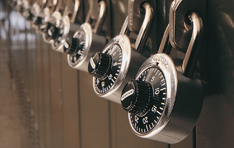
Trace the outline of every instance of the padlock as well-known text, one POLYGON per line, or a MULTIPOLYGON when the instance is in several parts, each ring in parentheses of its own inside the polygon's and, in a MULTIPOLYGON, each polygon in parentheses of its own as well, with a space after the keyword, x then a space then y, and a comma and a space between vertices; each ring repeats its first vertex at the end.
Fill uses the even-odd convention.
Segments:
POLYGON ((32 21, 35 19, 36 19, 36 17, 40 12, 41 11, 40 6, 37 2, 37 1, 33 3, 29 8, 28 12, 24 12, 26 13, 24 14, 27 21, 30 26, 31 26, 32 21))
POLYGON ((64 44, 64 52, 68 54, 67 59, 69 66, 75 69, 84 71, 88 72, 88 69, 87 69, 90 57, 95 53, 102 50, 106 44, 107 40, 105 37, 100 35, 102 26, 107 12, 106 9, 106 2, 103 0, 99 2, 99 14, 97 18, 96 23, 94 27, 92 27, 90 23, 92 23, 93 19, 90 15, 91 11, 91 8, 88 14, 86 20, 86 22, 81 25, 79 30, 70 38, 68 38, 64 44))
POLYGON ((43 31, 42 37, 43 35, 43 40, 47 43, 48 43, 52 44, 54 39, 59 36, 59 28, 63 28, 63 27, 61 23, 63 21, 61 21, 65 13, 65 8, 67 4, 67 0, 59 0, 55 9, 55 10, 48 19, 46 23, 41 27, 42 33, 43 31))
POLYGON ((43 33, 45 28, 46 28, 47 22, 48 22, 50 17, 55 10, 57 5, 57 2, 59 1, 55 0, 47 0, 47 2, 45 6, 44 5, 44 9, 43 7, 40 12, 35 18, 34 20, 33 18, 32 24, 36 30, 37 33, 41 34, 43 33))
POLYGON ((128 119, 133 132, 140 137, 158 141, 172 144, 180 142, 187 137, 194 127, 197 119, 200 113, 203 99, 202 84, 201 80, 196 72, 194 72, 202 42, 203 30, 203 24, 201 19, 196 12, 192 12, 189 16, 193 30, 188 48, 181 65, 181 60, 172 59, 172 58, 163 52, 169 53, 170 49, 168 50, 164 47, 170 48, 171 46, 169 42, 169 26, 166 30, 157 54, 154 55, 147 59, 140 68, 136 75, 135 79, 126 84, 122 92, 121 101, 123 109, 128 112, 128 119))
POLYGON ((51 42, 52 48, 53 50, 64 53, 64 43, 65 43, 67 38, 73 35, 80 27, 80 25, 75 23, 74 22, 80 6, 80 0, 75 0, 73 4, 73 2, 72 0, 68 0, 68 4, 65 9, 64 15, 61 20, 60 22, 58 34, 56 38, 54 38, 52 44, 51 42))
POLYGON ((17 5, 18 1, 18 0, 10 0, 6 2, 13 8, 14 10, 17 5))
POLYGON ((44 38, 46 42, 51 43, 52 47, 52 49, 59 52, 63 52, 63 43, 65 39, 79 29, 79 25, 74 23, 74 21, 80 7, 80 0, 74 0, 76 1, 70 0, 69 0, 65 3, 67 4, 65 8, 63 13, 56 11, 52 14, 52 16, 46 24, 41 29, 45 31, 43 31, 44 33, 43 38, 44 38), (56 20, 56 23, 54 23, 54 20, 56 20))
POLYGON ((14 7, 16 11, 18 11, 24 18, 24 15, 23 15, 25 11, 27 11, 29 8, 29 1, 27 0, 18 0, 16 1, 12 1, 13 3, 12 2, 13 6, 13 9, 14 7))
POLYGON ((13 8, 20 13, 22 10, 23 1, 22 0, 18 0, 13 2, 14 7, 13 8))
MULTIPOLYGON (((61 23, 62 16, 60 12, 56 11, 55 12, 54 11, 48 20, 49 21, 45 24, 46 26, 44 27, 42 36, 44 41, 47 43, 48 43, 52 44, 54 39, 56 39, 57 38, 59 34, 59 30, 61 23)), ((63 28, 63 26, 60 27, 63 28)))
POLYGON ((89 72, 93 77, 93 86, 95 93, 99 96, 109 100, 120 104, 121 103, 120 99, 122 90, 124 86, 129 80, 134 78, 136 73, 138 69, 141 65, 147 58, 138 52, 141 51, 141 45, 145 42, 149 32, 152 21, 152 16, 153 18, 154 11, 150 3, 146 2, 142 4, 145 12, 145 17, 133 48, 129 39, 128 16, 123 25, 119 35, 115 37, 107 44, 102 52, 98 52, 93 55, 90 59, 88 68, 89 72))
POLYGON ((44 1, 36 0, 33 4, 31 8, 31 12, 33 16, 31 20, 30 19, 29 23, 32 28, 38 29, 37 28, 39 24, 40 22, 41 24, 42 19, 41 17, 43 10, 44 9, 46 5, 48 0, 42 0, 44 1))

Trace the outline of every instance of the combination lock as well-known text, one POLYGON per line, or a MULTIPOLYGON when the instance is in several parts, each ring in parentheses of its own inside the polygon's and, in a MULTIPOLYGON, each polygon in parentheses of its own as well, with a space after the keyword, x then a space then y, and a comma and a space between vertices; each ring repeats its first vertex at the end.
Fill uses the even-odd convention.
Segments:
POLYGON ((39 4, 35 2, 35 3, 32 4, 32 6, 30 6, 28 12, 24 12, 26 13, 24 14, 26 19, 30 25, 32 24, 33 20, 35 20, 37 16, 40 12, 41 10, 39 4))
POLYGON ((136 78, 126 84, 122 92, 121 101, 123 109, 128 112, 128 117, 130 125, 135 134, 141 137, 172 144, 179 142, 186 138, 193 128, 200 113, 203 98, 202 93, 202 83, 198 76, 194 71, 200 48, 203 32, 202 21, 196 12, 191 12, 190 18, 193 29, 192 36, 184 59, 182 63, 178 60, 173 59, 163 52, 165 52, 166 41, 168 41, 168 26, 166 30, 159 49, 158 53, 152 56, 146 60, 137 73, 136 78))
POLYGON ((54 40, 55 39, 59 36, 60 32, 60 28, 63 28, 63 23, 60 23, 63 21, 61 21, 65 12, 64 11, 67 4, 67 0, 59 0, 57 3, 56 9, 55 10, 51 15, 43 26, 41 26, 41 29, 43 33, 42 36, 43 36, 43 40, 47 43, 51 43, 52 44, 54 40))
POLYGON ((46 5, 44 7, 40 12, 35 18, 32 22, 32 23, 35 27, 33 28, 35 28, 37 33, 42 34, 44 31, 45 33, 45 30, 47 26, 47 22, 48 22, 50 17, 54 11, 57 5, 57 0, 47 0, 46 5))
POLYGON ((63 23, 61 23, 62 17, 61 13, 57 11, 53 12, 53 13, 48 20, 48 21, 45 25, 44 27, 43 25, 43 40, 47 43, 53 43, 54 39, 55 39, 59 36, 60 32, 60 28, 62 31, 63 27, 63 23))
POLYGON ((79 0, 71 1, 73 0, 68 0, 66 8, 64 14, 65 15, 61 18, 59 27, 57 29, 53 29, 57 31, 57 34, 54 32, 56 35, 56 36, 57 37, 53 38, 52 47, 53 50, 64 53, 64 44, 69 36, 72 36, 80 27, 80 25, 74 23, 76 15, 78 12, 80 6, 80 2, 79 0), (74 11, 71 11, 72 10, 74 11))
POLYGON ((102 26, 106 15, 106 2, 104 1, 100 1, 99 4, 100 9, 99 10, 99 15, 95 25, 93 29, 89 22, 90 22, 91 18, 90 15, 91 10, 90 10, 86 19, 86 23, 82 24, 77 32, 76 31, 72 37, 73 38, 68 38, 64 44, 64 52, 68 54, 67 59, 69 66, 75 69, 80 70, 87 72, 88 72, 88 69, 87 69, 90 57, 95 53, 102 50, 106 44, 107 41, 105 37, 100 35, 102 26))
POLYGON ((38 30, 38 28, 43 22, 43 20, 45 16, 44 11, 43 11, 48 1, 49 0, 44 1, 40 1, 36 0, 31 9, 34 17, 33 18, 30 22, 30 25, 37 30, 38 30))
POLYGON ((121 92, 124 86, 130 79, 134 78, 136 73, 138 69, 141 65, 147 58, 139 53, 139 45, 142 45, 142 41, 145 41, 145 38, 147 38, 150 26, 153 15, 153 9, 149 3, 145 2, 143 6, 145 10, 145 17, 140 30, 135 43, 135 48, 131 46, 130 39, 126 34, 128 34, 128 16, 124 23, 121 31, 119 35, 113 38, 106 46, 102 52, 98 52, 93 55, 90 59, 88 68, 89 72, 93 77, 93 86, 95 93, 99 96, 115 102, 120 103, 121 92))
MULTIPOLYGON (((52 45, 52 49, 56 51, 64 53, 64 45, 69 36, 72 36, 77 30, 78 29, 80 28, 80 25, 76 24, 70 22, 70 20, 68 16, 64 16, 61 21, 59 27, 58 26, 57 30, 55 29, 54 31, 57 31, 57 34, 54 32, 55 36, 53 39, 52 45)), ((52 29, 51 31, 53 32, 52 29)))
POLYGON ((78 26, 80 25, 72 23, 74 22, 74 16, 76 16, 77 10, 78 12, 80 2, 78 0, 74 0, 74 4, 73 1, 67 1, 67 5, 65 9, 64 10, 64 14, 60 14, 62 13, 58 11, 53 12, 53 13, 47 23, 42 27, 40 28, 42 29, 44 33, 43 36, 44 40, 48 43, 51 43, 52 47, 52 49, 59 52, 63 52, 63 44, 68 36, 75 33, 74 32, 80 27, 78 26), (67 10, 70 3, 72 3, 74 8, 74 11, 67 10))
POLYGON ((14 8, 15 8, 15 10, 19 12, 23 17, 25 17, 25 13, 26 15, 29 8, 29 1, 25 0, 20 0, 22 1, 17 0, 19 1, 15 1, 12 3, 14 8))

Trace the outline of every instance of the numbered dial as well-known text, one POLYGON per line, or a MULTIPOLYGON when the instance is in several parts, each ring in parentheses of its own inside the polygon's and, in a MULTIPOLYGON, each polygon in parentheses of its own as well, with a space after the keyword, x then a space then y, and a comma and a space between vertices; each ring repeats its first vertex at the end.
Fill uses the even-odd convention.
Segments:
POLYGON ((84 49, 85 51, 87 46, 86 43, 87 45, 86 39, 87 41, 88 36, 83 28, 80 28, 77 33, 73 36, 72 40, 69 41, 70 46, 68 48, 68 46, 64 48, 65 52, 68 52, 66 53, 70 54, 69 59, 71 65, 75 65, 82 60, 83 60, 84 56, 84 49))
MULTIPOLYGON (((101 76, 95 77, 94 84, 95 91, 101 94, 106 92, 111 89, 111 88, 114 84, 119 74, 122 63, 122 51, 121 47, 117 44, 113 44, 109 46, 104 50, 103 54, 107 55, 107 56, 111 57, 111 65, 108 67, 104 67, 107 69, 109 69, 108 72, 101 76)), ((89 67, 95 67, 93 62, 90 62, 89 65, 89 67)), ((95 76, 96 75, 91 73, 91 75, 95 76)), ((100 60, 99 62, 101 62, 100 60)))
POLYGON ((150 67, 143 71, 136 80, 137 84, 137 85, 134 86, 133 90, 139 93, 139 95, 135 94, 127 94, 129 90, 123 90, 123 93, 121 98, 123 107, 124 107, 123 102, 126 100, 134 100, 128 105, 132 105, 135 107, 137 106, 138 111, 129 111, 129 117, 130 123, 134 131, 140 135, 145 134, 146 134, 152 131, 155 126, 159 123, 162 116, 163 115, 166 102, 167 94, 167 85, 164 74, 163 73, 159 67, 155 66, 154 67, 150 67), (134 106, 132 102, 137 102, 134 104, 139 104, 142 106, 138 107, 137 105, 135 105, 134 106), (148 91, 148 93, 145 92, 148 90, 152 90, 152 92, 148 91), (136 101, 133 99, 137 99, 137 101, 136 101), (140 112, 139 110, 138 108, 140 108, 140 112))
POLYGON ((63 38, 64 33, 64 29, 65 25, 63 21, 61 21, 60 24, 56 29, 57 32, 53 33, 55 34, 54 42, 54 46, 57 46, 60 42, 61 44, 61 42, 63 38))

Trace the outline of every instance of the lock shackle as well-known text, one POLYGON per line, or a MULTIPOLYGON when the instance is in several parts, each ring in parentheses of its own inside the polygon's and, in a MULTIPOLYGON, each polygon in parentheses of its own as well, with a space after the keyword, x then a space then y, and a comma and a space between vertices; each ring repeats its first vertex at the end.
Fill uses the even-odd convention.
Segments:
MULTIPOLYGON (((193 28, 191 37, 186 53, 182 64, 180 68, 178 69, 177 70, 184 74, 187 77, 192 78, 193 76, 193 72, 198 58, 201 46, 201 44, 203 37, 203 23, 201 17, 195 12, 191 12, 191 13, 188 17, 191 23, 192 27, 193 28)), ((159 48, 158 53, 165 53, 170 54, 170 51, 171 45, 169 41, 169 24, 166 29, 159 48)))
POLYGON ((165 53, 169 55, 171 51, 172 46, 171 45, 169 39, 169 24, 168 24, 164 32, 164 34, 161 41, 158 51, 158 53, 165 53))
POLYGON ((58 2, 58 0, 47 0, 46 7, 47 8, 49 8, 49 13, 52 14, 55 10, 57 6, 58 2))
MULTIPOLYGON (((100 34, 101 32, 102 26, 104 22, 106 15, 107 10, 106 3, 104 0, 102 0, 98 3, 99 5, 99 15, 98 15, 96 23, 93 29, 93 32, 97 34, 100 34)), ((94 20, 91 16, 91 9, 90 9, 87 15, 85 22, 90 24, 94 20)))
POLYGON ((65 10, 68 4, 68 0, 58 0, 57 7, 56 5, 56 10, 54 11, 58 11, 58 12, 62 14, 60 15, 64 15, 65 14, 65 10), (65 6, 65 7, 64 8, 64 6, 65 6))
MULTIPOLYGON (((134 46, 137 51, 141 53, 144 45, 146 41, 149 34, 150 27, 151 27, 153 21, 152 17, 153 19, 154 12, 153 7, 149 4, 151 3, 146 2, 145 1, 142 5, 145 10, 145 14, 144 19, 142 23, 141 27, 135 42, 134 46)), ((129 35, 130 31, 129 27, 128 26, 128 16, 127 16, 121 29, 120 34, 122 34, 129 35)))
POLYGON ((67 16, 65 15, 69 16, 70 22, 73 23, 74 23, 79 9, 81 4, 81 1, 79 0, 68 0, 68 2, 65 9, 65 14, 63 15, 67 16), (73 7, 73 10, 70 9, 73 7))

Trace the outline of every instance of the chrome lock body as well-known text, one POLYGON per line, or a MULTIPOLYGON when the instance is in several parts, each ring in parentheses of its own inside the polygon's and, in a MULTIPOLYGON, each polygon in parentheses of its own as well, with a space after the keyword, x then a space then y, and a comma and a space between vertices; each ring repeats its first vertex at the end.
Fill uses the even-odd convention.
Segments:
MULTIPOLYGON (((87 69, 90 57, 95 53, 102 50, 106 44, 108 40, 103 36, 99 34, 101 34, 101 30, 104 22, 107 11, 106 10, 106 2, 103 0, 99 2, 99 9, 97 17, 92 17, 91 5, 85 22, 80 26, 79 30, 75 32, 71 38, 68 38, 64 44, 64 52, 67 53, 67 61, 70 67, 75 68, 73 69, 81 70, 87 72, 88 72, 88 69, 87 69), (94 26, 92 28, 91 24, 93 20, 97 20, 94 26)), ((93 1, 91 2, 97 2, 97 0, 93 1)))
POLYGON ((189 16, 191 21, 191 25, 193 29, 191 38, 183 62, 180 60, 173 59, 165 53, 170 53, 167 48, 169 37, 170 25, 174 25, 170 23, 166 30, 157 54, 152 56, 146 60, 137 73, 135 79, 131 81, 124 87, 121 98, 121 102, 124 110, 128 112, 128 117, 131 128, 136 135, 140 137, 172 144, 177 143, 185 139, 192 130, 200 113, 203 99, 202 84, 198 74, 194 71, 198 57, 202 41, 203 31, 203 24, 201 19, 196 12, 192 12, 189 16))
POLYGON ((93 88, 96 94, 101 97, 120 104, 121 103, 120 99, 122 90, 124 86, 130 79, 134 78, 136 73, 138 69, 141 65, 146 59, 146 57, 139 53, 141 50, 142 44, 144 45, 149 32, 151 23, 152 23, 152 19, 154 11, 150 4, 146 2, 142 4, 145 11, 145 17, 133 48, 129 39, 128 16, 126 19, 121 30, 120 35, 117 36, 110 40, 110 42, 105 46, 104 50, 93 55, 90 59, 89 67, 88 68, 89 72, 93 77, 93 88))

